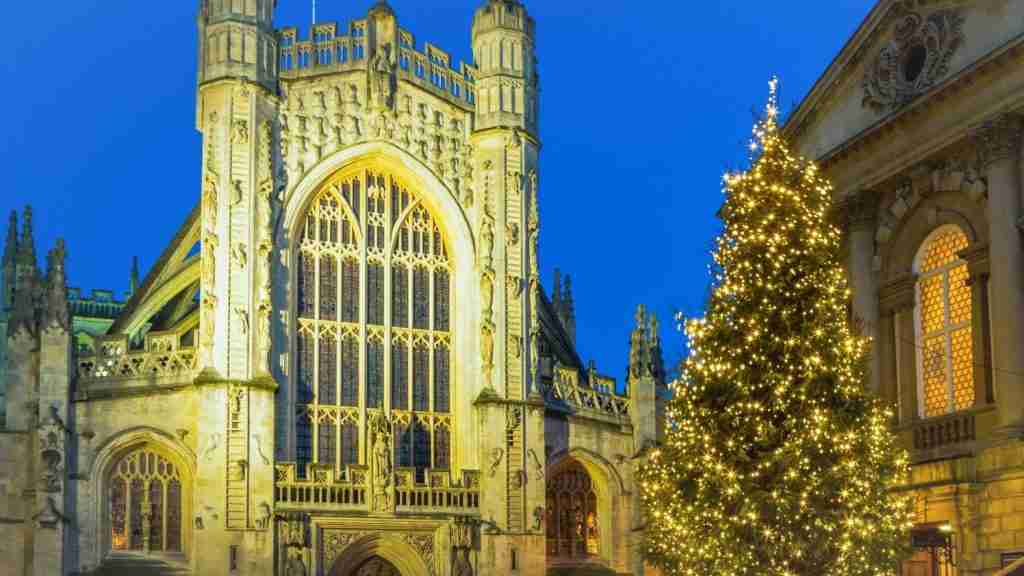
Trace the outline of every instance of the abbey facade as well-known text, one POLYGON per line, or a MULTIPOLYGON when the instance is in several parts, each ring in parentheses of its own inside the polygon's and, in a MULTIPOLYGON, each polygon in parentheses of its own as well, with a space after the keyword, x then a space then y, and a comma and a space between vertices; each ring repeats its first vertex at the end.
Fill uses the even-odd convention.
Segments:
POLYGON ((179 572, 199 575, 462 576, 470 575, 643 574, 642 525, 633 468, 660 436, 665 387, 656 319, 638 310, 624 393, 576 354, 574 305, 568 278, 544 291, 537 257, 542 224, 538 78, 534 54, 534 23, 519 0, 489 0, 476 11, 471 29, 475 65, 454 66, 447 53, 428 43, 423 50, 383 0, 345 27, 319 23, 305 40, 293 28, 273 28, 274 0, 202 0, 199 18, 199 74, 196 125, 203 135, 203 168, 194 210, 125 304, 104 293, 90 300, 66 288, 63 244, 50 251, 44 273, 38 269, 29 213, 11 220, 4 255, 0 355, 6 417, 0 429, 0 554, 6 575, 34 575, 179 572))
POLYGON ((1024 3, 1011 0, 884 0, 880 1, 787 123, 787 132, 804 155, 818 159, 836 186, 836 216, 845 228, 854 322, 873 339, 872 386, 899 411, 895 426, 915 462, 907 490, 916 500, 915 556, 902 567, 903 576, 1024 574, 1024 394, 1024 202, 1022 142, 1024 106, 1024 3))

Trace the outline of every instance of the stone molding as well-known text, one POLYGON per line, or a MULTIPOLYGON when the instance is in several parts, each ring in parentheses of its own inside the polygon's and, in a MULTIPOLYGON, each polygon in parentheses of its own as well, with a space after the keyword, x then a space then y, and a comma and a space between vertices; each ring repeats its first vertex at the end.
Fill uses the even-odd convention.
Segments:
POLYGON ((981 168, 987 168, 1000 161, 1015 158, 1020 151, 1023 125, 1021 116, 1014 113, 1001 113, 975 126, 970 131, 971 139, 977 147, 981 168))
POLYGON ((917 274, 906 274, 887 283, 882 286, 879 291, 879 296, 880 306, 883 311, 890 313, 906 311, 914 308, 916 304, 916 294, 917 274))
POLYGON ((870 191, 859 191, 846 196, 835 203, 834 209, 838 221, 845 232, 868 228, 873 228, 878 220, 878 209, 880 205, 880 195, 870 191))
POLYGON ((959 257, 966 261, 968 265, 969 283, 973 283, 979 279, 987 278, 990 274, 989 245, 987 242, 976 242, 958 253, 959 257))

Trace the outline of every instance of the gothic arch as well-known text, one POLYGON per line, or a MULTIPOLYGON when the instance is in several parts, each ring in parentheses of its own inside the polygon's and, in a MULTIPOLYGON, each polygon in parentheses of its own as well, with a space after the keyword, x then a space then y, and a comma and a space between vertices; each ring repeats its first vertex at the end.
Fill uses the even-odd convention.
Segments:
POLYGON ((600 532, 600 547, 597 555, 599 559, 613 565, 617 560, 612 536, 620 531, 623 524, 623 518, 618 517, 626 512, 620 499, 628 494, 621 476, 613 465, 597 453, 584 448, 577 447, 554 454, 548 461, 546 478, 549 483, 560 473, 569 469, 578 464, 586 471, 590 478, 597 500, 598 525, 600 532))
MULTIPOLYGON (((288 322, 279 325, 278 342, 290 343, 297 329, 297 276, 299 265, 296 256, 305 214, 324 185, 342 173, 354 172, 365 167, 392 174, 419 192, 419 201, 435 218, 447 241, 447 248, 454 274, 451 281, 452 289, 460 302, 470 303, 479 301, 479 286, 474 273, 476 256, 474 238, 468 218, 451 190, 422 162, 395 145, 383 142, 369 142, 346 148, 327 157, 305 174, 287 198, 275 232, 275 248, 279 251, 281 264, 275 285, 285 287, 274 294, 277 310, 289 310, 288 322)), ((479 321, 479 306, 461 305, 451 310, 452 345, 460 360, 452 363, 452 388, 451 413, 457 416, 452 434, 452 472, 456 474, 462 469, 478 467, 478 456, 473 444, 475 420, 468 416, 472 411, 471 400, 480 391, 472 389, 478 384, 479 362, 477 328, 479 321)), ((280 414, 284 429, 295 430, 294 410, 280 414)), ((295 374, 295 355, 291 354, 288 374, 295 374)), ((289 451, 293 450, 295 438, 293 434, 289 438, 289 451)), ((283 406, 292 403, 293 398, 283 399, 283 406)))
POLYGON ((192 496, 195 474, 195 455, 188 447, 168 434, 151 427, 139 427, 124 431, 111 437, 99 447, 89 469, 94 503, 92 511, 96 537, 94 542, 96 558, 99 562, 111 552, 111 534, 108 515, 108 504, 110 496, 110 480, 116 467, 123 458, 141 450, 154 452, 175 466, 179 472, 181 483, 181 553, 191 559, 193 505, 192 496))
POLYGON ((329 576, 351 576, 352 572, 374 557, 378 557, 390 563, 404 576, 417 576, 435 573, 433 569, 427 565, 427 561, 409 544, 393 536, 381 534, 373 534, 364 537, 354 542, 344 549, 334 561, 329 563, 330 570, 326 572, 329 576))

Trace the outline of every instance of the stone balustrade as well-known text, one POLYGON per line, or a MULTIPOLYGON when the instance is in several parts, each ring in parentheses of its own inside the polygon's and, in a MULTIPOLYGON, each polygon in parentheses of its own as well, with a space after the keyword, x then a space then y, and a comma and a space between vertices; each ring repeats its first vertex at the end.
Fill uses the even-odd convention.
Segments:
POLYGON ((614 394, 615 384, 614 380, 590 372, 590 385, 584 386, 579 383, 579 370, 556 365, 551 384, 545 388, 545 397, 549 402, 557 404, 561 403, 572 409, 592 412, 605 416, 626 420, 630 419, 631 399, 614 394))
POLYGON ((916 423, 913 430, 913 446, 915 450, 926 450, 945 447, 974 441, 976 437, 975 415, 972 411, 953 414, 916 423))
POLYGON ((86 383, 113 380, 146 379, 172 377, 192 377, 197 371, 197 354, 194 348, 180 348, 179 343, 179 335, 172 333, 151 333, 146 336, 142 350, 132 350, 126 336, 112 336, 98 339, 93 354, 80 354, 78 361, 78 378, 80 383, 86 383))
MULTIPOLYGON (((297 463, 276 464, 275 487, 275 504, 278 509, 370 512, 370 472, 366 466, 348 466, 336 474, 331 466, 307 464, 305 477, 299 477, 297 463)), ((451 472, 444 470, 420 470, 399 467, 395 472, 395 512, 425 513, 477 514, 480 506, 479 473, 475 471, 464 471, 461 482, 453 483, 451 472)))

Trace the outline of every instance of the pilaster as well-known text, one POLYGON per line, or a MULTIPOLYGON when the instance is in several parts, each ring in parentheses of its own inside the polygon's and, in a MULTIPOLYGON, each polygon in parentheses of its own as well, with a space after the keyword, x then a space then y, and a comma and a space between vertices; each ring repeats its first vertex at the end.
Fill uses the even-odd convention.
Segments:
POLYGON ((877 218, 879 199, 877 195, 868 191, 861 191, 846 198, 840 205, 843 226, 848 239, 849 253, 848 266, 852 292, 855 327, 862 336, 871 338, 871 351, 869 361, 869 389, 880 393, 880 377, 881 371, 878 332, 879 316, 877 279, 873 267, 875 248, 875 230, 877 218))
POLYGON ((900 424, 906 424, 919 420, 917 369, 917 351, 915 339, 915 292, 917 279, 916 275, 908 274, 887 283, 880 288, 880 307, 884 316, 890 318, 893 326, 892 338, 895 343, 895 350, 891 363, 883 368, 885 372, 893 375, 894 379, 891 385, 895 388, 900 408, 900 424))
POLYGON ((989 281, 990 275, 989 248, 987 243, 977 243, 960 252, 959 256, 968 263, 968 282, 971 289, 972 311, 972 349, 974 360, 975 406, 983 406, 994 402, 991 336, 991 320, 989 312, 989 281))
POLYGON ((975 128, 971 134, 978 148, 984 174, 988 183, 988 209, 991 241, 989 246, 992 335, 992 358, 994 369, 993 379, 1001 426, 1008 431, 1024 431, 1024 387, 1018 375, 1024 372, 1024 270, 1024 256, 1018 224, 1021 212, 1021 117, 1009 114, 1001 114, 975 128))

